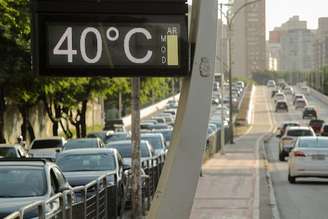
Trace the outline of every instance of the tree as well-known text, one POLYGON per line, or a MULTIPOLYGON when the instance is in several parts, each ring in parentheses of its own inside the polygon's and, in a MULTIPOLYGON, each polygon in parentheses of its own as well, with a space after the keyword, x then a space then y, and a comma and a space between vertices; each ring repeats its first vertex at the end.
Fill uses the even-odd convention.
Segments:
POLYGON ((6 98, 9 96, 7 91, 14 87, 18 79, 20 79, 25 76, 30 70, 30 27, 29 4, 29 0, 0 0, 0 63, 1 67, 0 72, 0 143, 5 143, 4 132, 4 114, 6 107, 6 98))

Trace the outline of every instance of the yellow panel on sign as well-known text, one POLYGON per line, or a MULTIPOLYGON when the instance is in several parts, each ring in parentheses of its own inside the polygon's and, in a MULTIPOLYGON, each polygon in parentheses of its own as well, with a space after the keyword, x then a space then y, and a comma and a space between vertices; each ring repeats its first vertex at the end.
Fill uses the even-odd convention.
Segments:
POLYGON ((179 63, 178 58, 179 60, 178 53, 178 36, 176 35, 167 35, 167 56, 168 62, 167 60, 168 65, 179 65, 179 63))

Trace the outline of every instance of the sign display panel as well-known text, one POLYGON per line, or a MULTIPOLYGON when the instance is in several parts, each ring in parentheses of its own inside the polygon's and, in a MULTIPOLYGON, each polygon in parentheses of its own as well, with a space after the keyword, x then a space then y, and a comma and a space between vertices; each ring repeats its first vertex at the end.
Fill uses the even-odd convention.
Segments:
POLYGON ((87 15, 69 16, 67 15, 49 16, 45 14, 39 16, 39 25, 37 55, 39 65, 37 69, 38 73, 42 75, 66 75, 73 76, 77 75, 132 76, 137 74, 140 76, 182 76, 188 74, 188 50, 187 27, 186 17, 183 15, 158 16, 154 15, 104 16, 97 15, 93 16, 87 15))

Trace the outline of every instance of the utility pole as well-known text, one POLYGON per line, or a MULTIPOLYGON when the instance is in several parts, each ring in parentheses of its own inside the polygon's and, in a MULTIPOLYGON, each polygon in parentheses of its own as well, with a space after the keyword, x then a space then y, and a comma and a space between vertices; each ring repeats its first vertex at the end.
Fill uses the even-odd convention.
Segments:
POLYGON ((224 106, 223 102, 224 98, 224 69, 223 64, 224 66, 223 51, 224 47, 223 42, 224 35, 223 30, 224 30, 223 25, 223 15, 222 11, 223 9, 223 5, 224 4, 220 3, 220 16, 221 24, 220 49, 221 63, 220 67, 221 79, 220 83, 221 89, 221 118, 220 143, 221 147, 220 150, 220 154, 224 154, 225 135, 225 127, 224 122, 225 118, 224 111, 223 105, 224 106))
POLYGON ((132 119, 131 123, 132 139, 131 137, 132 143, 132 199, 132 213, 131 218, 136 219, 142 219, 142 205, 141 182, 141 175, 140 170, 141 166, 140 159, 140 77, 132 77, 132 91, 131 102, 132 108, 131 106, 132 111, 131 115, 132 119))
MULTIPOLYGON (((234 142, 233 120, 232 98, 232 25, 234 20, 241 10, 250 5, 258 2, 263 0, 256 0, 248 2, 245 3, 237 9, 234 13, 230 14, 228 10, 228 13, 224 14, 222 9, 220 8, 221 9, 221 13, 225 16, 227 23, 227 36, 228 46, 227 44, 228 50, 228 68, 229 88, 229 108, 230 113, 229 118, 230 139, 230 143, 233 144, 234 142)), ((228 6, 233 6, 233 4, 223 4, 221 5, 228 6)))

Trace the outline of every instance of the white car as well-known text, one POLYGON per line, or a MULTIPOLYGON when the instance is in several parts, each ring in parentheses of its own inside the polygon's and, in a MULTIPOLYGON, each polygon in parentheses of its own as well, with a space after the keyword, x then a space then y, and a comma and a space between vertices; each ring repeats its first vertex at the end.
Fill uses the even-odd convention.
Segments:
POLYGON ((284 92, 286 95, 293 95, 294 93, 294 91, 292 87, 288 86, 289 87, 285 87, 284 92))
POLYGON ((295 107, 296 111, 298 109, 304 109, 307 105, 308 107, 308 103, 306 99, 296 99, 295 103, 295 107))
POLYGON ((287 128, 284 134, 281 138, 279 142, 279 159, 280 161, 284 161, 286 156, 287 157, 289 156, 289 152, 293 149, 296 141, 297 141, 298 137, 309 136, 317 136, 311 127, 300 126, 298 127, 287 127, 287 128))
POLYGON ((291 183, 296 183, 296 178, 303 177, 311 177, 328 178, 328 137, 302 137, 297 140, 294 149, 290 152, 289 166, 288 181, 291 183))
POLYGON ((276 93, 274 97, 274 102, 277 103, 279 101, 286 100, 286 95, 282 93, 276 93))
POLYGON ((31 144, 30 147, 29 153, 35 158, 46 158, 55 159, 58 152, 61 152, 66 141, 63 137, 51 137, 49 138, 42 138, 34 139, 31 144))

